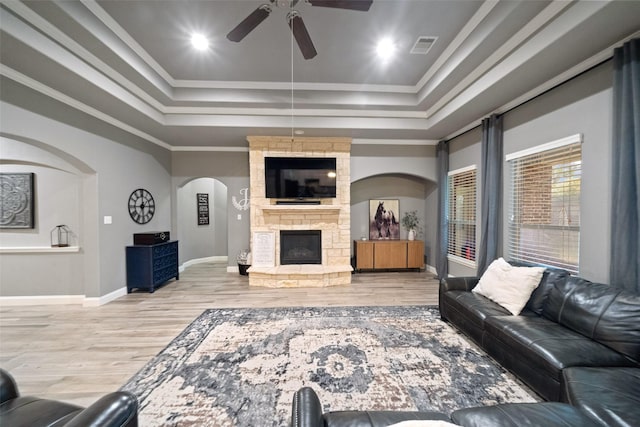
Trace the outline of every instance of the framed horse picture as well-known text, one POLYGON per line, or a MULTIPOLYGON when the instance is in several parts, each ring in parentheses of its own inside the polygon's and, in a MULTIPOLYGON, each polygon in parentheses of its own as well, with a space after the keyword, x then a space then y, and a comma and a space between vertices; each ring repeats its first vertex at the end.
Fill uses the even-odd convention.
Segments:
POLYGON ((369 201, 370 214, 369 219, 369 240, 397 240, 400 238, 399 209, 399 200, 395 199, 375 199, 369 201))

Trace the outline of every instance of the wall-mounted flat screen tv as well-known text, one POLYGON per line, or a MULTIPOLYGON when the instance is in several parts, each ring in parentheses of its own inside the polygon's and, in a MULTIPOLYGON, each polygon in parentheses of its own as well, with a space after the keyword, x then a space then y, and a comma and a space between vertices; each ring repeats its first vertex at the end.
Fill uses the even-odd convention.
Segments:
POLYGON ((265 157, 265 185, 267 198, 294 198, 298 199, 311 198, 336 198, 336 158, 281 157, 265 157))

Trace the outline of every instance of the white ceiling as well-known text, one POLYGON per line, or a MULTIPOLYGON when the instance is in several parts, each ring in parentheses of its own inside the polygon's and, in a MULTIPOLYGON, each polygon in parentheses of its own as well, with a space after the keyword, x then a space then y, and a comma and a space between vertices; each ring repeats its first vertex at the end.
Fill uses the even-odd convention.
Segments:
POLYGON ((640 31, 640 1, 578 1, 374 0, 368 13, 313 6, 301 0, 297 5, 319 55, 306 61, 294 43, 285 18, 287 7, 277 9, 239 44, 226 40, 225 35, 265 0, 163 0, 96 0, 50 2, 39 1, 2 1, 0 12, 1 98, 42 107, 41 96, 63 103, 70 113, 81 111, 138 137, 173 150, 204 149, 246 149, 246 135, 290 135, 293 129, 304 131, 304 136, 352 136, 356 143, 389 144, 431 144, 477 124, 483 117, 512 107, 610 57, 612 48, 640 31), (374 51, 377 40, 384 36, 393 38, 399 47, 396 56, 386 64, 377 60, 374 51), (213 46, 203 53, 192 50, 188 43, 192 30, 207 35, 213 46), (410 50, 419 36, 438 38, 426 55, 410 54, 410 50))

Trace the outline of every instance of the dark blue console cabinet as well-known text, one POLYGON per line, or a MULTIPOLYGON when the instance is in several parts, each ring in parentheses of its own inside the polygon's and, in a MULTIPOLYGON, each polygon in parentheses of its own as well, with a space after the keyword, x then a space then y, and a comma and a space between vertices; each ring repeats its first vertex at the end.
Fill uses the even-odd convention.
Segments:
POLYGON ((134 289, 143 289, 148 290, 151 294, 158 287, 172 278, 179 280, 178 261, 178 241, 170 241, 152 245, 135 245, 126 247, 127 292, 129 293, 134 289))

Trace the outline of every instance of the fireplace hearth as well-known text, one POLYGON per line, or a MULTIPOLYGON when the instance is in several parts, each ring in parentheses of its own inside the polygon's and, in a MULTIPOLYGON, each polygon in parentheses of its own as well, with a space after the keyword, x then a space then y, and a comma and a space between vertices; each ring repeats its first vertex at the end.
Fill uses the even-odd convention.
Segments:
POLYGON ((280 265, 305 264, 322 264, 321 230, 280 230, 280 265))

